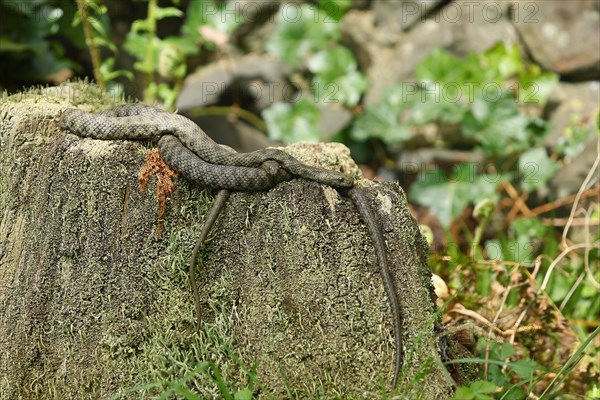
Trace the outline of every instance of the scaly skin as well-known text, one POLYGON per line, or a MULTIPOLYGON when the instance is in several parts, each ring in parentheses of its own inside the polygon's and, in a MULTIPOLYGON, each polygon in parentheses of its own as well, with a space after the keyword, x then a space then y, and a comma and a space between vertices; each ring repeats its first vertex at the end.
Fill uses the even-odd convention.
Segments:
POLYGON ((249 153, 239 153, 233 152, 210 139, 200 127, 186 117, 141 104, 126 104, 103 113, 93 114, 77 109, 68 109, 63 112, 60 122, 61 127, 81 137, 110 140, 137 139, 152 139, 159 138, 159 150, 169 164, 190 179, 199 180, 208 187, 255 191, 269 189, 283 180, 300 177, 337 188, 348 188, 353 186, 354 182, 351 176, 338 172, 309 166, 299 161, 284 151, 276 149, 263 149, 249 153), (268 161, 275 162, 288 173, 282 173, 268 161), (177 141, 168 135, 176 136, 177 141), (183 151, 184 146, 190 151, 183 151))

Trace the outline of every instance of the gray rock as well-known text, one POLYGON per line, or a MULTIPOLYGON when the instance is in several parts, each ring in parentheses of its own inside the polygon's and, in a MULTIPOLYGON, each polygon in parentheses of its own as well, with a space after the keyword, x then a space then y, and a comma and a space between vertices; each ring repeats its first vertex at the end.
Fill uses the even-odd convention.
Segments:
POLYGON ((328 141, 330 137, 334 135, 350 123, 353 117, 351 111, 339 104, 327 103, 321 111, 321 117, 318 124, 318 131, 321 133, 323 141, 328 141))
POLYGON ((200 68, 186 78, 176 104, 177 108, 182 111, 218 104, 232 104, 237 103, 254 112, 258 113, 274 102, 284 100, 292 91, 285 78, 288 72, 285 66, 273 58, 266 55, 249 55, 228 60, 223 60, 200 68))
POLYGON ((483 52, 499 42, 514 43, 519 40, 515 29, 509 21, 509 14, 508 3, 489 0, 481 2, 474 2, 466 0, 451 2, 421 23, 416 25, 408 32, 399 34, 397 43, 391 51, 380 46, 374 49, 369 46, 371 66, 367 72, 367 76, 371 85, 365 97, 365 105, 371 105, 381 99, 386 88, 403 81, 412 80, 415 67, 433 50, 437 48, 443 48, 458 56, 463 56, 471 52, 483 52))
POLYGON ((513 6, 514 24, 535 61, 546 69, 551 70, 571 79, 581 80, 594 79, 600 79, 600 2, 596 0, 587 0, 567 1, 517 0, 513 6))
POLYGON ((385 47, 381 29, 374 28, 374 13, 370 10, 365 11, 361 10, 350 10, 344 16, 340 22, 341 40, 343 44, 350 48, 355 56, 362 71, 367 71, 372 63, 372 59, 382 52, 389 52, 391 48, 385 47))
POLYGON ((596 81, 591 82, 579 83, 568 83, 562 82, 557 85, 550 96, 548 107, 554 110, 549 114, 549 121, 551 125, 551 130, 545 140, 545 145, 549 147, 555 146, 560 137, 564 135, 566 128, 575 124, 579 125, 585 120, 584 126, 593 131, 595 120, 589 116, 593 115, 600 105, 600 83, 596 81))
MULTIPOLYGON (((545 140, 545 145, 553 149, 566 134, 570 127, 579 127, 595 132, 596 116, 600 101, 600 85, 598 81, 581 83, 559 83, 551 95, 549 101, 549 108, 555 107, 549 117, 551 130, 545 140)), ((563 161, 562 165, 548 185, 559 199, 577 192, 598 156, 598 137, 592 135, 581 153, 571 159, 567 156, 563 161)))
MULTIPOLYGON (((563 165, 549 182, 549 186, 552 190, 556 198, 563 198, 578 192, 587 175, 588 175, 595 161, 599 155, 599 147, 598 142, 599 138, 596 136, 588 141, 585 148, 581 154, 575 159, 571 163, 563 165)), ((596 169, 595 174, 592 178, 591 183, 598 183, 598 170, 596 169)), ((586 189, 590 187, 589 185, 586 189)))
POLYGON ((386 32, 391 35, 407 30, 417 22, 423 20, 431 10, 446 0, 398 0, 394 1, 384 0, 375 0, 372 7, 375 14, 375 22, 378 27, 383 27, 386 32))
POLYGON ((258 1, 252 0, 229 0, 227 8, 238 12, 243 21, 235 30, 232 34, 231 42, 236 44, 240 48, 247 52, 255 52, 262 53, 264 45, 264 36, 262 34, 264 27, 272 28, 275 17, 274 16, 281 4, 281 0, 258 1))

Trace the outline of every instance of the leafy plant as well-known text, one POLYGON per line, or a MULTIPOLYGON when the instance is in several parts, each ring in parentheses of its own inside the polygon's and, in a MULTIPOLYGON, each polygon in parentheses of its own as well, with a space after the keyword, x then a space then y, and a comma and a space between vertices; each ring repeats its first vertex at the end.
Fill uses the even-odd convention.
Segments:
POLYGON ((70 29, 63 22, 64 10, 53 0, 34 0, 26 1, 0 0, 0 13, 2 13, 2 23, 0 27, 0 62, 6 71, 19 71, 18 76, 13 77, 7 84, 12 85, 29 82, 50 82, 55 81, 54 76, 62 71, 78 70, 79 66, 65 56, 65 49, 56 36, 70 29))
MULTIPOLYGON (((458 217, 467 204, 474 203, 489 195, 495 196, 494 191, 499 183, 509 180, 518 181, 523 191, 532 192, 544 186, 557 170, 556 162, 548 156, 541 142, 547 130, 547 123, 538 117, 523 112, 524 103, 535 103, 542 107, 558 77, 554 74, 541 72, 539 67, 527 65, 521 60, 519 47, 500 44, 481 54, 470 54, 464 61, 440 49, 434 51, 415 68, 417 83, 405 83, 388 89, 380 102, 369 108, 352 123, 350 138, 360 142, 376 139, 390 145, 409 142, 427 126, 437 126, 440 132, 443 127, 456 126, 452 141, 479 147, 487 158, 487 166, 493 166, 495 171, 515 170, 512 174, 504 172, 498 173, 501 179, 491 178, 481 175, 484 166, 478 165, 467 181, 453 179, 455 171, 445 178, 441 171, 426 171, 420 174, 415 184, 410 188, 409 197, 412 201, 430 207, 439 218, 443 226, 448 227, 453 219, 458 217)), ((441 136, 436 144, 446 147, 447 138, 441 136)))
POLYGON ((90 53, 94 71, 95 80, 101 90, 113 91, 119 95, 123 95, 123 87, 114 80, 123 76, 130 80, 134 79, 132 71, 118 70, 114 69, 116 61, 115 56, 118 52, 116 45, 109 38, 109 29, 110 25, 107 18, 107 7, 102 4, 99 0, 76 0, 78 9, 72 22, 72 26, 75 27, 82 25, 88 49, 90 53), (100 49, 104 49, 112 55, 102 60, 100 54, 100 49), (89 13, 92 11, 93 15, 89 13))
POLYGON ((352 53, 345 47, 338 44, 340 37, 338 21, 352 2, 346 1, 321 0, 317 7, 307 4, 297 6, 291 3, 281 8, 277 16, 275 32, 271 36, 265 46, 266 51, 280 59, 300 73, 307 69, 313 75, 310 83, 303 79, 300 74, 296 75, 298 86, 305 95, 312 94, 317 105, 309 107, 305 99, 290 105, 274 104, 264 112, 270 137, 276 140, 282 140, 288 143, 306 140, 317 141, 320 136, 317 126, 322 111, 327 103, 339 103, 348 107, 356 106, 367 87, 366 77, 358 70, 358 65, 352 53), (306 132, 298 127, 309 128, 312 132, 306 132))
POLYGON ((455 167, 449 177, 440 169, 422 172, 417 181, 413 184, 409 193, 409 200, 418 202, 430 208, 444 226, 449 226, 452 218, 460 214, 469 203, 477 203, 486 199, 497 200, 496 186, 505 178, 499 176, 477 175, 476 165, 470 164, 462 164, 455 167))
POLYGON ((367 87, 367 83, 366 79, 357 69, 357 64, 352 54, 347 48, 340 46, 336 46, 330 49, 321 51, 317 53, 308 60, 308 68, 315 75, 313 79, 313 86, 317 99, 321 102, 340 102, 348 106, 354 106, 359 102, 360 97, 367 87), (335 91, 329 95, 326 90, 329 85, 335 91))
POLYGON ((270 136, 275 140, 286 142, 290 142, 299 140, 306 141, 318 141, 319 138, 317 125, 320 117, 320 112, 315 103, 307 99, 302 99, 293 105, 285 103, 277 103, 264 111, 263 116, 268 126, 270 126, 270 136))
POLYGON ((470 385, 465 387, 461 387, 456 391, 454 399, 459 400, 493 400, 492 394, 496 391, 496 385, 488 381, 479 380, 474 382, 470 385))
MULTIPOLYGON (((189 2, 182 28, 182 36, 170 36, 163 38, 157 37, 157 22, 167 18, 184 18, 184 13, 176 7, 159 7, 157 0, 148 0, 148 10, 146 19, 134 21, 123 48, 137 59, 134 68, 146 76, 146 84, 144 102, 151 103, 157 98, 163 101, 166 108, 173 109, 183 81, 187 73, 186 58, 199 53, 202 46, 213 48, 219 45, 224 46, 230 34, 241 21, 239 17, 228 15, 224 4, 218 5, 211 0, 197 0, 189 2)), ((173 4, 178 4, 179 0, 173 0, 173 4)))
POLYGON ((327 47, 330 42, 339 40, 340 36, 339 25, 334 21, 328 20, 327 13, 319 8, 306 4, 299 6, 292 4, 281 9, 276 18, 275 31, 267 42, 265 47, 267 51, 293 67, 299 67, 313 53, 327 47))

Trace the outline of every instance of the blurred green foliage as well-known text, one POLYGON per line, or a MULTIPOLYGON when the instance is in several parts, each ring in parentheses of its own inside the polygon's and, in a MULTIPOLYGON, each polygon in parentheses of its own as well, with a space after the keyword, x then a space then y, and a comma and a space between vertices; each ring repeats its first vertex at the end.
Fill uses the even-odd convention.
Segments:
POLYGON ((65 49, 58 37, 60 36, 72 38, 73 41, 83 47, 80 34, 76 34, 64 17, 66 11, 73 11, 73 7, 65 0, 0 0, 0 12, 2 16, 2 24, 0 24, 0 63, 5 71, 10 73, 4 85, 20 85, 43 82, 53 82, 52 75, 64 70, 79 69, 78 65, 65 56, 65 49))
MULTIPOLYGON (((265 50, 295 69, 298 77, 307 69, 312 75, 311 82, 301 82, 302 96, 310 98, 321 115, 327 103, 337 103, 350 107, 356 106, 367 88, 367 80, 363 73, 359 71, 357 62, 351 51, 339 43, 340 33, 338 21, 350 5, 350 1, 330 1, 319 1, 318 6, 306 4, 284 8, 277 15, 275 22, 275 30, 265 45, 265 50)), ((306 101, 298 101, 290 105, 274 104, 263 112, 270 136, 274 139, 289 143, 306 140, 308 135, 315 142, 322 136, 318 129, 318 118, 315 122, 315 108, 306 106, 306 101), (296 129, 283 135, 279 133, 296 124, 312 128, 311 135, 296 129)))

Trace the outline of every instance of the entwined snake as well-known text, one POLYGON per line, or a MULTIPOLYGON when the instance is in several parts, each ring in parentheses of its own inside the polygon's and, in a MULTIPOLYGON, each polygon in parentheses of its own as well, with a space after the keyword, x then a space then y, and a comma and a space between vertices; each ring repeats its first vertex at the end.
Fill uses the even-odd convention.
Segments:
POLYGON ((401 314, 392 277, 389 268, 384 240, 366 198, 361 190, 354 187, 354 179, 344 173, 309 166, 299 161, 284 151, 270 148, 248 153, 238 153, 213 141, 192 121, 180 115, 169 113, 161 109, 142 104, 125 104, 94 115, 78 109, 68 109, 63 112, 60 121, 61 127, 79 136, 107 140, 142 139, 158 139, 158 148, 161 155, 170 166, 187 178, 206 187, 221 189, 207 218, 193 252, 189 272, 193 292, 198 326, 200 322, 200 304, 195 275, 196 260, 198 252, 227 199, 230 190, 255 191, 267 190, 282 182, 298 177, 310 180, 339 189, 350 196, 357 208, 374 242, 385 290, 390 301, 394 322, 396 349, 396 358, 392 389, 396 386, 402 359, 401 314))

